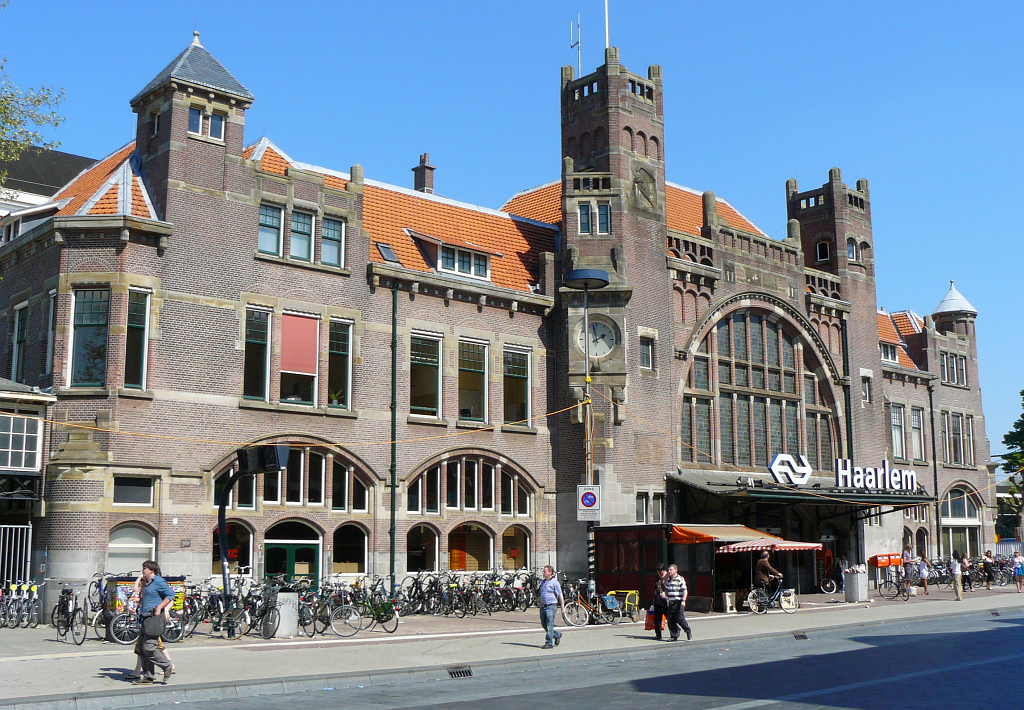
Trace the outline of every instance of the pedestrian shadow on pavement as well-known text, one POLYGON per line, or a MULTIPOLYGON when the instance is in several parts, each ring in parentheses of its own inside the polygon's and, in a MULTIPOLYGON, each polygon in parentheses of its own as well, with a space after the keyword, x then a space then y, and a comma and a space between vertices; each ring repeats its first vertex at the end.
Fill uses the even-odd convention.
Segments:
POLYGON ((125 677, 133 669, 121 668, 102 668, 98 670, 96 677, 101 678, 105 678, 118 681, 129 682, 125 677))
MULTIPOLYGON (((1024 618, 966 618, 962 629, 951 630, 947 626, 929 633, 924 619, 887 634, 848 637, 808 631, 811 641, 781 638, 773 639, 779 660, 745 664, 738 663, 685 673, 671 673, 629 682, 635 692, 691 698, 713 698, 717 705, 733 700, 738 708, 751 700, 788 707, 806 702, 818 708, 841 708, 855 710, 876 710, 890 698, 894 685, 923 684, 932 688, 941 687, 943 679, 962 670, 980 683, 998 686, 1008 667, 1017 667, 1024 658, 1024 651, 1018 642, 1024 618), (830 650, 828 646, 842 644, 845 650, 830 650), (851 643, 861 647, 849 649, 851 643)), ((667 668, 678 667, 680 655, 673 653, 664 658, 667 668)), ((940 707, 961 701, 959 694, 944 701, 922 707, 940 707)))
POLYGON ((541 645, 537 644, 532 644, 512 642, 503 642, 502 646, 503 645, 516 646, 539 649, 541 645))

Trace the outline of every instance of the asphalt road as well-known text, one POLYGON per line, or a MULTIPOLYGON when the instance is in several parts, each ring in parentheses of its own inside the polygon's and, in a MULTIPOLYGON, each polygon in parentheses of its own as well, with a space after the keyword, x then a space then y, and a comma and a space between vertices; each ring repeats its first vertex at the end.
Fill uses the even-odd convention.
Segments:
POLYGON ((714 710, 844 708, 871 710, 886 707, 996 710, 1022 707, 1019 670, 1024 659, 1024 618, 986 615, 905 621, 833 631, 809 631, 806 638, 753 638, 726 642, 664 644, 664 653, 640 666, 624 657, 620 662, 584 662, 555 670, 538 670, 427 683, 412 683, 248 698, 177 704, 178 710, 293 710, 297 707, 343 707, 347 710, 398 708, 434 709, 516 707, 624 708, 657 707, 714 710))

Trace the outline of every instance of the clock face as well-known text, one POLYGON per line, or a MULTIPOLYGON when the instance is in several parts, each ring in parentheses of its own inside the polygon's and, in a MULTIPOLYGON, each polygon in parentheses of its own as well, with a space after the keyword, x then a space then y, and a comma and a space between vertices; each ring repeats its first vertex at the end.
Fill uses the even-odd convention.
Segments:
MULTIPOLYGON (((610 326, 600 321, 590 321, 588 330, 589 336, 589 351, 591 357, 602 357, 608 354, 616 346, 616 337, 614 332, 610 326)), ((580 349, 585 351, 584 334, 581 329, 579 336, 579 345, 580 349)))

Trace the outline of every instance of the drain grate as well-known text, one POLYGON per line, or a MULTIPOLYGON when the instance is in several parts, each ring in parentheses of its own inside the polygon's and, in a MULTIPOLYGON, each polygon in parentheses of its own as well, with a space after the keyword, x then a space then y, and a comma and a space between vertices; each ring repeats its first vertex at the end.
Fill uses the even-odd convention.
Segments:
POLYGON ((468 665, 462 665, 458 666, 452 666, 447 668, 450 678, 454 679, 461 678, 468 678, 473 677, 472 668, 468 665))
POLYGON ((793 635, 795 640, 808 640, 808 637, 806 633, 794 633, 793 635))
POLYGON ((992 611, 991 614, 994 617, 998 617, 1000 616, 1000 612, 998 611, 992 611))

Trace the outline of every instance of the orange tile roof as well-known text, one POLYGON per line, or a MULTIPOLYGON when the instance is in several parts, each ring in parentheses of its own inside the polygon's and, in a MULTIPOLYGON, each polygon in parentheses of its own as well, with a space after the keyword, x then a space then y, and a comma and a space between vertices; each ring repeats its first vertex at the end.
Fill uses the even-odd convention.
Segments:
POLYGON ((920 333, 923 326, 923 322, 918 315, 911 310, 892 313, 892 319, 897 330, 903 337, 914 334, 920 333))
POLYGON ((88 213, 90 215, 113 215, 118 213, 118 183, 113 183, 107 191, 96 203, 88 213))
POLYGON ((325 181, 325 185, 337 189, 344 189, 346 184, 350 181, 331 175, 324 175, 325 181))
POLYGON ((106 158, 95 163, 58 192, 53 198, 54 202, 66 199, 72 200, 57 212, 58 215, 75 215, 95 194, 132 153, 135 147, 134 140, 106 158))
POLYGON ((137 177, 133 175, 132 184, 132 191, 131 195, 132 205, 131 212, 133 216, 148 218, 151 217, 150 210, 144 196, 137 177))
POLYGON ((263 171, 284 176, 289 163, 277 152, 272 147, 267 147, 261 158, 261 165, 263 171))
POLYGON ((505 212, 552 224, 560 224, 562 217, 562 181, 557 181, 519 193, 502 206, 501 210, 505 212))
MULTIPOLYGON (((557 225, 561 221, 561 203, 562 187, 561 182, 553 182, 517 194, 502 206, 502 211, 557 225)), ((702 194, 671 183, 666 183, 666 208, 668 229, 699 236, 703 220, 702 194)), ((718 199, 718 215, 732 228, 763 235, 765 234, 724 200, 718 199)))
POLYGON ((901 366, 908 369, 919 369, 914 362, 905 349, 901 344, 897 349, 898 361, 901 366))
MULTIPOLYGON (((434 272, 413 240, 402 230, 410 229, 442 241, 503 255, 491 257, 491 283, 500 287, 527 292, 539 277, 539 254, 554 250, 557 229, 517 219, 498 213, 480 210, 438 198, 368 182, 365 186, 363 219, 373 241, 390 245, 404 268, 430 273, 434 272)), ((371 249, 371 259, 377 263, 385 263, 378 250, 371 249)))
POLYGON ((878 312, 877 315, 879 338, 881 342, 893 344, 901 344, 902 340, 891 319, 890 314, 883 312, 878 312))
POLYGON ((253 154, 258 146, 258 143, 254 143, 248 147, 243 150, 243 157, 247 160, 251 159, 253 154))

